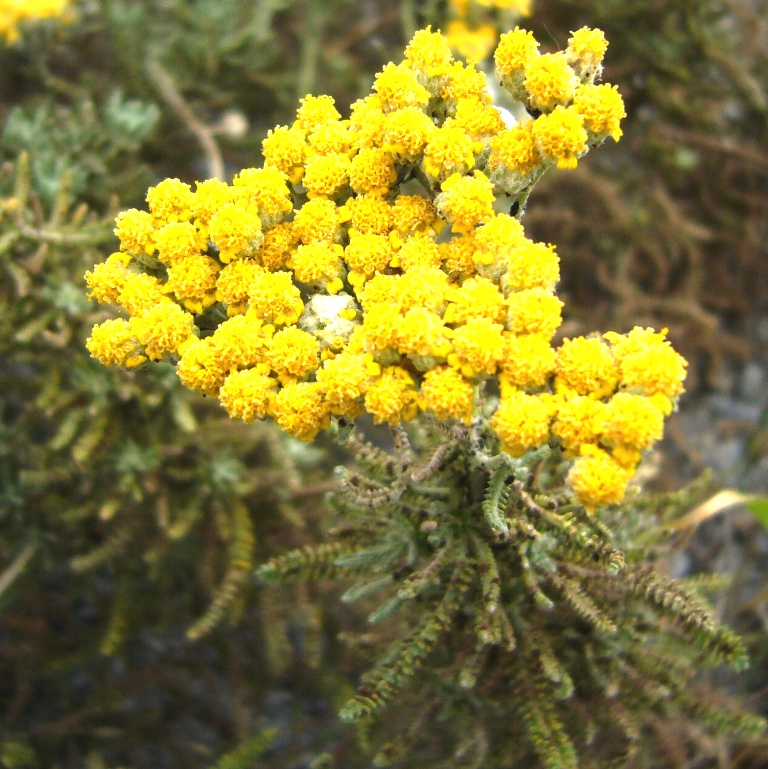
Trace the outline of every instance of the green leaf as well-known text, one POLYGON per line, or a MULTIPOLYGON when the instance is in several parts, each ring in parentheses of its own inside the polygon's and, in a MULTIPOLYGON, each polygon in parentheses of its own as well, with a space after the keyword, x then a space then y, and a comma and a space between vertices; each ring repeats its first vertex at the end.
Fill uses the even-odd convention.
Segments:
POLYGON ((745 506, 750 510, 761 525, 768 530, 768 497, 754 497, 748 499, 744 502, 745 506))

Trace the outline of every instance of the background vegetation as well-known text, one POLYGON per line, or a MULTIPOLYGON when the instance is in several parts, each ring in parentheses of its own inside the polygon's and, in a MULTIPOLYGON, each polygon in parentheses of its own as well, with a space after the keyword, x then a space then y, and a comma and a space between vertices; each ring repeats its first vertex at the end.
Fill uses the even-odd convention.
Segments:
MULTIPOLYGON (((339 460, 329 443, 298 445, 269 428, 232 423, 219 408, 181 390, 170 370, 114 372, 91 361, 83 345, 91 325, 106 316, 86 299, 82 273, 116 246, 111 220, 118 209, 141 204, 147 186, 169 175, 190 181, 259 164, 259 143, 270 127, 289 121, 299 96, 330 92, 342 109, 368 91, 374 72, 399 53, 413 26, 445 24, 446 3, 369 0, 82 0, 69 24, 53 20, 25 26, 20 42, 0 48, 0 562, 0 764, 10 767, 192 767, 368 765, 336 714, 368 662, 364 617, 322 584, 262 589, 251 578, 256 565, 281 552, 318 541, 327 525, 323 498, 339 460)), ((673 344, 691 360, 688 393, 662 452, 643 468, 650 485, 668 491, 714 466, 713 484, 768 491, 766 264, 768 232, 768 4, 759 0, 597 0, 591 3, 537 0, 527 25, 556 48, 580 25, 599 26, 610 40, 605 79, 618 84, 628 106, 623 141, 590 154, 576 171, 552 173, 535 190, 524 221, 531 237, 556 243, 563 262, 564 335, 646 324, 669 327, 673 344)), ((753 669, 740 677, 710 676, 756 711, 767 712, 768 540, 748 514, 728 513, 682 533, 660 552, 663 567, 679 577, 714 570, 732 578, 716 600, 719 614, 744 632, 752 650, 753 669)), ((694 720, 645 724, 655 747, 642 760, 652 767, 761 767, 768 761, 768 745, 706 739, 694 720)))

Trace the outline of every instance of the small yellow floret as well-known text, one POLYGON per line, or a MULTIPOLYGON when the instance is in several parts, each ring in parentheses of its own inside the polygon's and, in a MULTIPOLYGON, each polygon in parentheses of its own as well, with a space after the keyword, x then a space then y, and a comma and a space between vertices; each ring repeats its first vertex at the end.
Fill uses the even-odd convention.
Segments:
POLYGON ((194 216, 199 224, 207 224, 212 216, 221 208, 233 200, 234 192, 231 186, 217 179, 209 179, 202 182, 197 181, 192 204, 192 211, 194 216))
POLYGON ((546 54, 530 59, 526 65, 524 86, 528 92, 532 106, 543 111, 549 111, 559 104, 565 106, 573 99, 579 79, 569 65, 565 53, 559 52, 551 54, 546 54))
POLYGON ((453 334, 452 330, 446 327, 439 315, 424 308, 417 307, 409 309, 396 329, 398 350, 403 354, 420 356, 424 358, 445 358, 450 352, 452 348, 450 340, 453 334))
POLYGON ((231 418, 240 419, 249 424, 257 419, 263 419, 267 415, 271 394, 277 384, 275 380, 268 376, 258 369, 248 369, 228 374, 219 392, 219 400, 231 418))
POLYGON ((603 402, 594 398, 575 395, 564 396, 557 399, 557 415, 552 427, 552 433, 561 438, 564 451, 566 456, 573 457, 580 456, 582 446, 586 444, 597 444, 602 434, 606 408, 603 402))
POLYGON ((294 233, 301 242, 307 244, 314 242, 332 242, 337 239, 341 222, 341 217, 336 206, 332 201, 322 198, 315 198, 304 204, 296 213, 293 225, 294 233))
POLYGON ((299 101, 301 105, 297 111, 296 127, 307 133, 311 132, 323 124, 334 121, 339 120, 341 116, 334 105, 335 101, 331 96, 325 95, 316 96, 308 95, 299 101))
POLYGON ((508 335, 505 339, 503 354, 500 363, 503 373, 503 384, 508 384, 522 388, 538 388, 543 386, 555 369, 556 359, 556 354, 546 337, 535 334, 528 334, 520 336, 508 335))
POLYGON ((507 299, 508 309, 508 328, 516 334, 538 334, 550 339, 559 327, 562 319, 561 312, 563 304, 550 290, 539 287, 512 292, 507 299))
POLYGON ((401 422, 413 419, 418 411, 418 396, 413 378, 399 366, 390 366, 383 369, 381 376, 370 385, 365 396, 365 410, 373 416, 374 423, 378 424, 385 423, 395 426, 401 422))
POLYGON ((389 265, 394 253, 391 243, 386 235, 366 234, 355 234, 350 237, 349 245, 344 250, 344 257, 346 262, 352 270, 350 277, 350 282, 353 286, 357 286, 369 279, 378 271, 382 271, 389 265))
POLYGON ((157 247, 158 257, 167 266, 177 261, 200 256, 207 243, 195 225, 189 222, 172 222, 163 226, 155 233, 154 240, 157 247))
POLYGON ((319 367, 319 344, 314 336, 296 327, 288 327, 275 334, 267 358, 268 362, 281 381, 286 381, 290 379, 301 379, 319 367))
POLYGON ((252 257, 263 241, 261 220, 256 213, 237 204, 228 204, 217 211, 211 219, 209 227, 210 240, 219 248, 219 259, 226 264, 235 258, 252 257))
POLYGON ((154 187, 149 188, 146 198, 151 214, 163 223, 187 221, 191 218, 194 204, 194 195, 189 185, 180 181, 179 179, 171 178, 162 181, 154 187))
POLYGON ((117 304, 128 273, 126 268, 132 260, 130 255, 120 252, 116 252, 109 256, 105 262, 95 265, 93 271, 86 272, 85 277, 86 283, 90 291, 88 296, 102 304, 117 304))
POLYGON ((606 397, 614 392, 619 382, 619 370, 608 346, 599 339, 579 337, 572 339, 566 339, 557 351, 556 382, 558 390, 572 391, 580 395, 589 395, 599 398, 606 397))
POLYGON ((462 421, 469 425, 473 409, 474 393, 472 385, 456 370, 448 366, 443 366, 428 371, 424 377, 420 393, 420 406, 422 410, 431 412, 437 420, 451 420, 462 421))
POLYGON ((434 239, 429 234, 416 234, 406 239, 400 248, 394 255, 391 263, 393 267, 398 267, 406 272, 417 267, 438 267, 442 260, 440 249, 434 239))
POLYGON ((304 172, 304 165, 309 155, 310 149, 306 142, 304 135, 301 131, 283 126, 279 126, 269 131, 262 143, 262 152, 267 166, 273 166, 287 175, 290 181, 295 185, 300 182, 304 172))
POLYGON ((608 43, 602 30, 584 27, 571 34, 566 51, 569 63, 581 73, 595 73, 600 66, 607 50, 608 43))
POLYGON ((444 36, 438 32, 433 33, 430 26, 415 33, 405 50, 405 57, 415 71, 424 77, 429 79, 442 77, 449 72, 452 61, 451 49, 444 36))
POLYGON ((425 232, 434 225, 437 217, 437 211, 430 201, 420 195, 399 195, 396 199, 392 208, 392 223, 395 230, 403 237, 419 232, 425 232))
POLYGON ((121 242, 121 250, 137 255, 145 253, 152 255, 155 249, 153 238, 156 227, 155 221, 150 213, 133 209, 129 209, 118 214, 115 222, 116 226, 114 232, 121 242))
POLYGON ((167 300, 152 307, 142 314, 131 318, 130 323, 133 330, 140 343, 144 346, 146 354, 151 360, 158 360, 169 354, 176 353, 181 345, 193 336, 194 325, 192 315, 171 301, 167 300))
POLYGON ((623 100, 616 86, 605 84, 597 85, 585 84, 578 87, 573 106, 584 118, 584 123, 587 130, 601 138, 607 135, 618 141, 623 134, 619 124, 626 115, 623 100))
POLYGON ((376 75, 374 82, 374 89, 380 98, 385 111, 401 110, 408 107, 419 108, 426 106, 430 99, 430 95, 426 88, 420 84, 416 73, 404 63, 399 65, 388 63, 381 72, 376 75))
POLYGON ((516 27, 513 31, 502 35, 495 53, 495 59, 497 71, 499 78, 514 76, 526 68, 529 62, 539 56, 538 50, 539 44, 531 32, 516 27))
POLYGON ((327 429, 330 423, 328 406, 324 401, 322 387, 316 382, 309 383, 308 382, 290 383, 283 387, 272 400, 270 406, 270 412, 279 426, 287 432, 302 441, 312 441, 321 429, 327 429))
POLYGON ((526 239, 522 244, 512 250, 507 260, 507 272, 504 278, 505 285, 513 291, 536 288, 547 290, 552 290, 559 279, 559 259, 552 244, 536 243, 526 239))
POLYGON ((178 301, 182 303, 192 312, 199 314, 216 301, 217 281, 220 266, 212 257, 194 256, 174 261, 168 269, 168 280, 164 289, 166 293, 173 293, 178 301))
POLYGON ((249 288, 249 312, 265 322, 277 325, 291 325, 295 324, 303 311, 304 307, 300 291, 294 284, 290 273, 283 271, 264 272, 256 276, 249 288))
POLYGON ((317 382, 321 386, 330 409, 331 413, 342 415, 349 413, 350 404, 364 396, 373 379, 380 374, 380 368, 373 361, 369 355, 349 353, 345 351, 325 362, 322 368, 317 371, 317 382))
POLYGON ((453 287, 447 292, 448 305, 444 317, 445 323, 461 324, 476 318, 485 318, 498 323, 504 319, 506 312, 506 306, 504 296, 496 285, 491 281, 481 277, 467 279, 460 287, 453 287))
POLYGON ((233 180, 233 192, 245 208, 256 207, 265 227, 271 226, 293 210, 290 192, 288 185, 288 174, 274 167, 267 166, 263 168, 251 168, 242 170, 233 180))
POLYGON ((555 161, 558 168, 575 168, 578 163, 578 158, 586 152, 588 136, 584 124, 584 118, 579 111, 572 107, 557 106, 550 114, 541 116, 536 119, 533 126, 533 133, 537 140, 540 151, 545 156, 555 161))
POLYGON ((415 107, 409 107, 391 112, 386 118, 383 145, 384 150, 397 156, 400 161, 407 162, 413 162, 420 156, 431 137, 437 129, 431 118, 421 110, 415 107))
POLYGON ((515 457, 520 456, 545 444, 549 438, 553 407, 549 401, 541 397, 513 390, 504 394, 491 420, 491 426, 501 441, 502 450, 515 457))
POLYGON ((423 155, 422 166, 427 176, 434 180, 443 181, 454 173, 464 174, 475 165, 475 152, 482 152, 483 145, 473 141, 462 128, 447 123, 435 132, 427 144, 423 155))
POLYGON ((266 270, 275 271, 284 268, 292 251, 298 240, 294 225, 290 222, 283 222, 264 232, 263 242, 252 258, 266 270))
POLYGON ((441 96, 445 99, 455 102, 463 98, 472 98, 486 101, 490 100, 486 88, 486 79, 484 73, 477 69, 473 63, 469 62, 465 64, 457 60, 451 67, 447 81, 441 90, 441 96))
POLYGON ((634 394, 619 392, 612 397, 606 406, 603 439, 609 444, 642 451, 648 449, 663 436, 664 414, 650 398, 634 394))
POLYGON ((490 142, 491 152, 488 162, 489 167, 492 171, 513 172, 525 177, 541 165, 542 158, 538 148, 538 144, 533 132, 533 121, 526 121, 525 123, 519 124, 508 130, 500 131, 490 142))
POLYGON ((351 165, 351 161, 346 154, 338 153, 333 153, 325 155, 316 155, 308 159, 305 166, 305 172, 303 178, 303 183, 309 198, 318 197, 333 197, 342 192, 349 182, 351 165))
POLYGON ((222 368, 217 354, 208 338, 204 340, 193 339, 184 345, 183 351, 177 367, 177 374, 182 384, 189 389, 204 395, 217 396, 222 385, 227 375, 228 371, 222 368))
POLYGON ((625 495, 627 486, 634 471, 625 467, 597 446, 586 445, 581 448, 582 455, 575 462, 568 476, 568 480, 579 500, 587 509, 592 510, 600 506, 621 502, 625 495))
POLYGON ((455 174, 448 178, 441 186, 442 193, 436 197, 435 203, 440 214, 446 218, 456 232, 470 232, 480 223, 488 221, 494 216, 493 205, 494 201, 493 186, 486 176, 481 171, 475 171, 472 177, 455 174))
POLYGON ((379 196, 387 194, 397 178, 393 157, 390 153, 378 148, 362 148, 353 159, 349 168, 349 183, 352 189, 359 194, 369 194, 379 196))
POLYGON ((245 259, 239 259, 232 262, 222 269, 216 279, 217 300, 228 304, 227 312, 230 316, 245 311, 249 295, 249 288, 255 277, 263 271, 262 267, 253 260, 245 259))
POLYGON ((122 307, 132 316, 138 315, 166 300, 163 290, 163 284, 156 278, 145 273, 128 273, 119 295, 117 303, 122 307))
POLYGON ((392 226, 392 207, 389 202, 373 194, 350 198, 344 206, 349 210, 351 216, 350 223, 350 231, 354 231, 360 234, 369 234, 384 235, 388 234, 392 226))
POLYGON ((308 137, 308 142, 314 151, 321 154, 344 153, 349 153, 353 140, 353 136, 349 128, 349 121, 338 120, 325 123, 316 127, 308 137))
POLYGON ((482 100, 471 98, 463 98, 458 100, 455 111, 454 125, 462 129, 475 141, 485 141, 505 129, 506 125, 498 109, 482 100))
MULTIPOLYGON (((445 297, 449 288, 447 275, 436 266, 424 265, 417 265, 411 267, 406 273, 398 277, 389 285, 389 297, 404 311, 414 307, 422 307, 439 314, 445 306, 445 297)), ((388 276, 378 276, 373 280, 390 277, 388 276)))
POLYGON ((342 259, 344 255, 344 250, 340 245, 316 242, 308 245, 303 244, 298 246, 288 261, 288 265, 294 272, 297 281, 312 286, 324 288, 326 283, 338 278, 343 274, 343 268, 342 259))
POLYGON ((461 371, 464 376, 469 379, 479 375, 489 376, 495 373, 499 362, 505 351, 505 341, 502 334, 503 326, 494 323, 488 318, 481 317, 471 319, 465 324, 455 329, 452 339, 453 351, 447 358, 448 363, 461 371))
POLYGON ((268 353, 274 328, 270 325, 265 325, 259 320, 251 316, 243 315, 237 315, 221 323, 209 340, 218 364, 222 370, 227 371, 238 369, 248 368, 264 362, 268 353))
POLYGON ((386 115, 382 108, 383 101, 376 94, 357 101, 351 105, 350 124, 350 131, 354 138, 354 146, 362 148, 382 147, 386 115))
POLYGON ((147 360, 135 335, 130 323, 123 319, 119 318, 105 321, 101 324, 94 325, 90 338, 86 341, 86 346, 92 357, 107 366, 120 366, 131 367, 139 365, 147 360))

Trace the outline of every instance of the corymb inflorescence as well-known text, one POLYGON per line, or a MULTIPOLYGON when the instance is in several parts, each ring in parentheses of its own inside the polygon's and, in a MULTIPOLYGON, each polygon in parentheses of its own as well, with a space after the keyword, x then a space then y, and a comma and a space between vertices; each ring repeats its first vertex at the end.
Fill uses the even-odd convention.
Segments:
POLYGON ((130 316, 96 325, 87 344, 92 355, 106 365, 131 367, 158 360, 173 362, 185 387, 217 398, 232 417, 249 421, 270 417, 297 439, 312 440, 335 416, 353 418, 367 411, 376 422, 395 426, 425 412, 439 420, 469 423, 475 414, 487 416, 503 451, 518 457, 556 440, 573 461, 569 484, 588 508, 620 501, 642 455, 662 434, 664 417, 675 408, 685 374, 685 363, 660 333, 647 329, 567 340, 556 349, 551 342, 560 324, 562 304, 555 294, 560 264, 554 246, 528 240, 518 219, 496 209, 500 196, 523 207, 531 188, 549 167, 573 168, 590 147, 621 136, 622 99, 615 87, 596 83, 607 44, 600 30, 575 31, 564 52, 542 53, 533 35, 518 28, 502 36, 495 55, 497 77, 505 89, 528 109, 529 119, 508 126, 486 90, 485 76, 472 64, 454 60, 444 36, 426 29, 415 34, 401 64, 390 63, 376 76, 372 94, 352 105, 350 117, 343 120, 330 96, 304 97, 293 125, 276 127, 263 142, 264 167, 242 170, 230 184, 213 179, 191 186, 170 178, 149 189, 148 211, 128 210, 116 218, 121 249, 86 275, 92 298, 122 307, 130 316))

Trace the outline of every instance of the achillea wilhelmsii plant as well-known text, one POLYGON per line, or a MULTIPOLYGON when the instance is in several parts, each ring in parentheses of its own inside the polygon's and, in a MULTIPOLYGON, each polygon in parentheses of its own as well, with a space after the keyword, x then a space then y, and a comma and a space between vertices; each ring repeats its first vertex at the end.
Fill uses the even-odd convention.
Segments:
MULTIPOLYGON (((148 191, 149 211, 127 210, 116 219, 122 249, 86 275, 93 298, 120 306, 130 315, 95 326, 87 347, 106 365, 132 367, 163 360, 174 363, 185 387, 217 398, 231 416, 248 422, 267 418, 305 442, 328 428, 357 455, 362 472, 341 472, 337 541, 275 559, 259 571, 264 580, 330 575, 358 576, 346 600, 388 594, 369 619, 375 623, 410 605, 403 629, 342 714, 348 720, 366 720, 404 689, 420 666, 432 675, 428 698, 440 691, 437 707, 426 707, 416 724, 437 717, 441 702, 484 732, 482 761, 504 762, 506 746, 522 733, 546 767, 576 766, 579 755, 595 757, 594 742, 613 734, 605 759, 625 756, 639 743, 641 714, 651 707, 698 707, 715 727, 756 731, 762 724, 698 700, 688 684, 698 662, 745 662, 737 637, 713 621, 702 599, 651 570, 622 516, 611 505, 621 503, 641 457, 658 439, 683 387, 686 365, 660 332, 644 328, 571 339, 552 347, 563 307, 555 292, 560 270, 554 246, 527 239, 519 220, 532 187, 549 167, 574 168, 590 147, 621 136, 622 100, 614 86, 596 83, 607 44, 600 30, 578 29, 563 52, 542 54, 533 35, 518 28, 502 37, 495 59, 501 85, 527 108, 531 120, 508 126, 486 92, 484 75, 472 65, 454 61, 444 37, 427 29, 416 33, 401 64, 389 64, 376 76, 373 95, 352 104, 350 119, 342 119, 330 96, 306 96, 292 126, 278 127, 264 140, 264 167, 241 171, 230 185, 213 178, 192 188, 172 178, 148 191), (393 428, 395 450, 387 454, 350 433, 351 420, 364 413, 393 428), (500 696, 521 715, 499 719, 500 696), (511 214, 496 210, 505 195, 511 214)), ((398 760, 391 746, 378 756, 384 763, 398 760)))

